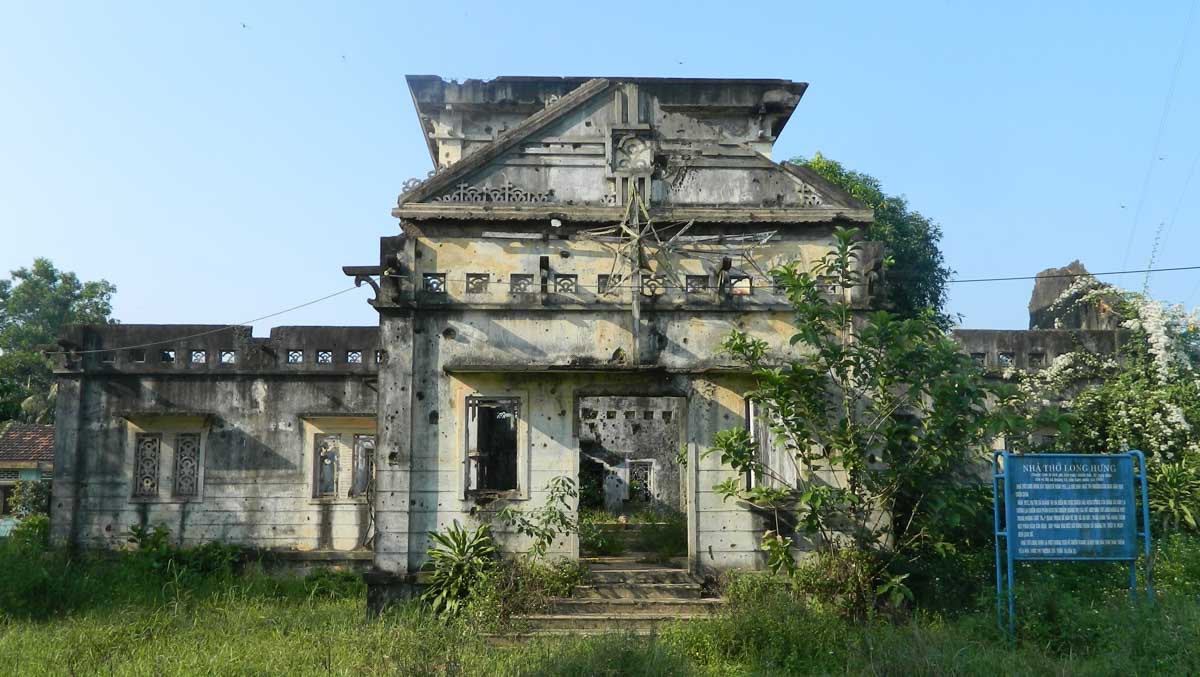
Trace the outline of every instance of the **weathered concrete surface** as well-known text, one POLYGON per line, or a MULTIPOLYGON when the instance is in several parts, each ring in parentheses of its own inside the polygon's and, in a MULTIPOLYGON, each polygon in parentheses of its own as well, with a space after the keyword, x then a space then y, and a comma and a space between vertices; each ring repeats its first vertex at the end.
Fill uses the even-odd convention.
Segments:
POLYGON ((1115 294, 1104 295, 1086 302, 1079 302, 1084 294, 1104 285, 1095 285, 1084 289, 1080 283, 1096 283, 1081 261, 1076 260, 1062 268, 1051 268, 1038 273, 1029 304, 1030 330, 1067 329, 1079 329, 1091 331, 1111 331, 1119 328, 1121 319, 1116 311, 1117 299, 1115 294))
POLYGON ((60 343, 68 352, 60 356, 52 531, 56 543, 114 547, 124 544, 133 526, 166 525, 175 541, 186 545, 215 540, 276 549, 349 550, 363 547, 372 532, 366 496, 348 496, 352 468, 344 450, 336 498, 313 497, 314 437, 323 433, 375 435, 377 328, 280 327, 267 339, 251 338, 249 328, 170 325, 112 325, 69 328, 60 343), (177 475, 185 471, 171 452, 171 440, 180 433, 200 436, 199 492, 181 497, 175 493, 177 475), (156 495, 138 496, 134 455, 139 433, 161 436, 156 495), (108 353, 79 353, 124 346, 147 346, 108 353), (288 351, 303 351, 303 358, 289 364, 288 351), (165 350, 174 350, 174 362, 163 361, 165 350), (318 353, 329 353, 329 363, 317 363, 318 353))

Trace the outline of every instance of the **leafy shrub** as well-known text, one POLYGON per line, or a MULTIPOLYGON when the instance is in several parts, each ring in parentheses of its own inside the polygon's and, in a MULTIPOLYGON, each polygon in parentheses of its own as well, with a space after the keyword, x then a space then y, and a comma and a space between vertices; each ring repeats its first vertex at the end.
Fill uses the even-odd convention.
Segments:
POLYGON ((32 551, 42 551, 49 545, 50 521, 48 516, 44 514, 35 514, 23 518, 11 531, 8 538, 13 547, 23 550, 32 551))
POLYGON ((430 532, 434 545, 428 551, 430 560, 427 566, 431 572, 422 598, 437 613, 449 616, 458 616, 466 603, 496 565, 497 548, 489 525, 483 523, 471 533, 456 520, 442 532, 430 532))
POLYGON ((640 526, 634 547, 640 552, 649 553, 654 561, 667 562, 675 558, 687 555, 687 520, 683 513, 676 511, 667 511, 658 515, 659 521, 647 523, 640 526))
POLYGON ((550 562, 529 558, 513 558, 499 561, 496 566, 486 571, 471 594, 467 608, 466 615, 475 627, 502 627, 514 615, 547 611, 554 598, 571 596, 574 587, 583 583, 587 577, 587 567, 577 561, 563 558, 550 562))
POLYGON ((12 512, 17 518, 22 519, 35 515, 44 515, 48 513, 51 494, 51 486, 49 482, 37 480, 24 480, 17 482, 14 486, 9 499, 12 512))
POLYGON ((361 575, 350 571, 340 571, 329 569, 320 569, 304 577, 303 584, 309 598, 352 599, 365 595, 366 585, 361 575))
POLYGON ((610 518, 606 513, 594 511, 585 511, 580 514, 578 522, 579 545, 581 553, 594 556, 611 556, 620 555, 624 550, 624 541, 612 530, 604 527, 610 518))
POLYGON ((1149 463, 1149 505, 1157 524, 1164 532, 1184 529, 1194 531, 1198 529, 1197 512, 1200 507, 1200 472, 1191 456, 1184 456, 1180 461, 1173 463, 1149 463))
POLYGON ((559 536, 577 532, 578 526, 573 516, 572 500, 579 496, 574 480, 566 476, 557 476, 550 481, 546 488, 548 495, 544 504, 526 513, 508 505, 496 514, 496 519, 505 524, 508 528, 532 539, 528 553, 531 557, 540 558, 545 557, 550 547, 559 536))

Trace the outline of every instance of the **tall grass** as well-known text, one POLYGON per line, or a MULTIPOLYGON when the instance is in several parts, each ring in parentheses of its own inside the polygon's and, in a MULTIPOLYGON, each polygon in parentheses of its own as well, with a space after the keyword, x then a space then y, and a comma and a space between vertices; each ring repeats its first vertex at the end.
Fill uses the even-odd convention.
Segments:
POLYGON ((996 627, 991 599, 981 598, 972 609, 953 615, 917 613, 902 622, 877 618, 857 621, 768 575, 733 576, 726 585, 727 608, 710 619, 670 625, 654 637, 623 636, 551 638, 511 647, 493 647, 481 633, 477 619, 443 622, 414 603, 394 608, 378 621, 367 621, 363 587, 354 576, 327 573, 303 578, 271 578, 254 565, 201 572, 187 555, 159 568, 136 554, 79 557, 0 545, 0 651, 7 674, 85 674, 582 675, 869 674, 890 675, 1107 674, 1198 674, 1200 665, 1200 544, 1178 537, 1163 543, 1158 558, 1160 594, 1154 606, 1129 603, 1120 568, 1056 567, 1024 571, 1018 640, 1012 644, 996 627))

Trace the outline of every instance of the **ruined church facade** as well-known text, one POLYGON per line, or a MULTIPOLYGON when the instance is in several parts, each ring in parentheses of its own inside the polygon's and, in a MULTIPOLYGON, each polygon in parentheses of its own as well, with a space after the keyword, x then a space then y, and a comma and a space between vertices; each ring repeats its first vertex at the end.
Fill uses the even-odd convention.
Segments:
MULTIPOLYGON (((225 540, 310 558, 355 561, 369 567, 373 593, 403 592, 427 558, 428 534, 456 522, 472 524, 506 506, 527 510, 541 505, 556 477, 574 480, 598 468, 606 504, 634 500, 680 511, 687 517, 689 565, 696 571, 762 567, 761 517, 711 491, 730 472, 705 452, 718 430, 747 425, 750 373, 721 352, 720 343, 735 328, 767 341, 776 359, 791 356, 792 310, 765 272, 784 261, 814 262, 831 250, 836 226, 866 228, 872 210, 803 167, 771 160, 772 147, 799 103, 807 85, 784 80, 695 80, 640 78, 507 78, 459 83, 416 75, 407 79, 435 169, 426 179, 407 183, 394 210, 399 231, 380 237, 377 261, 343 270, 372 291, 379 327, 285 327, 257 339, 245 328, 117 325, 73 327, 61 339, 52 532, 57 541, 97 547, 119 545, 134 527, 165 524, 179 543, 225 540)), ((881 251, 872 243, 863 243, 863 285, 850 296, 864 310, 880 282, 881 251)), ((578 542, 570 534, 551 545, 551 555, 578 556, 578 542)), ((529 545, 517 534, 500 534, 505 548, 519 551, 529 545)))

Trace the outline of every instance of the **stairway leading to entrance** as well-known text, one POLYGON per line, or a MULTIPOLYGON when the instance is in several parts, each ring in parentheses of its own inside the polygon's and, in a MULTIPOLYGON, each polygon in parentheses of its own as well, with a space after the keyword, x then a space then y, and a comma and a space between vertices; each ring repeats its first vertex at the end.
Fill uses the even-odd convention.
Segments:
POLYGON ((546 613, 525 615, 513 618, 524 631, 506 637, 515 640, 538 636, 573 635, 589 635, 613 632, 649 635, 660 625, 672 621, 706 617, 720 607, 721 599, 703 597, 703 587, 700 580, 676 562, 661 564, 647 562, 645 554, 631 553, 623 556, 580 558, 590 568, 590 574, 586 583, 575 588, 571 597, 555 599, 546 613))

